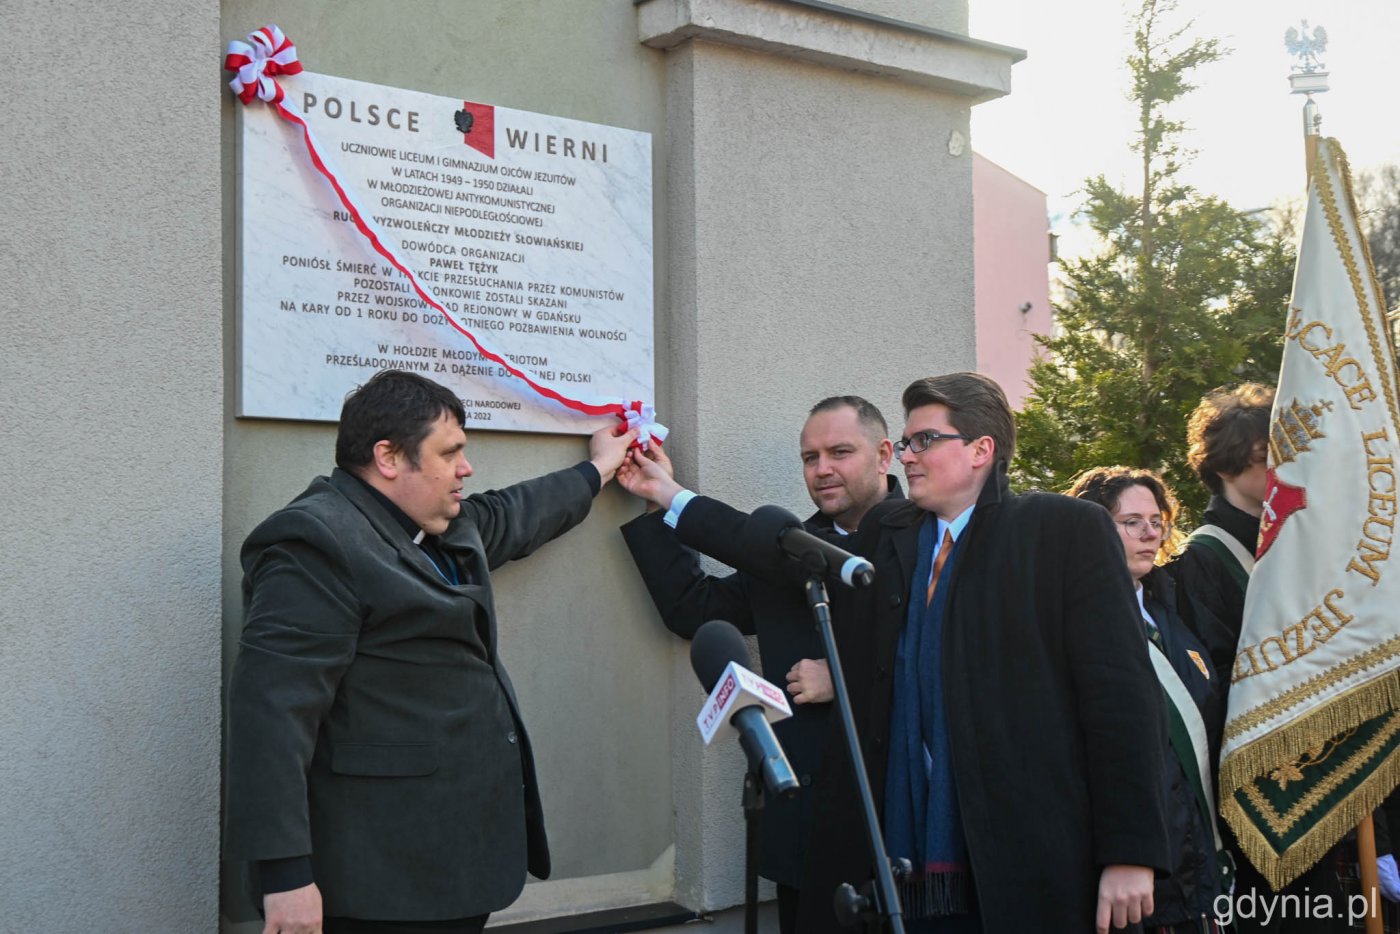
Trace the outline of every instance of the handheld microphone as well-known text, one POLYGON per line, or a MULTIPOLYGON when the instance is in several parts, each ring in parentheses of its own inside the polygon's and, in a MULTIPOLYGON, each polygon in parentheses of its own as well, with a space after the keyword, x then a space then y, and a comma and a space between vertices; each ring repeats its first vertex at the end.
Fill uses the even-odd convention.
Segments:
POLYGON ((723 620, 711 620, 700 627, 693 638, 690 655, 693 670, 710 695, 696 720, 707 746, 717 737, 737 732, 752 771, 761 775, 770 794, 790 797, 798 791, 799 783, 771 727, 771 723, 791 716, 791 710, 783 691, 747 669, 748 653, 743 638, 733 625, 723 620))
POLYGON ((771 548, 775 542, 780 551, 796 560, 810 573, 836 578, 850 587, 867 587, 874 582, 875 568, 867 559, 856 556, 805 530, 796 516, 779 507, 768 505, 754 510, 743 534, 758 548, 771 548))

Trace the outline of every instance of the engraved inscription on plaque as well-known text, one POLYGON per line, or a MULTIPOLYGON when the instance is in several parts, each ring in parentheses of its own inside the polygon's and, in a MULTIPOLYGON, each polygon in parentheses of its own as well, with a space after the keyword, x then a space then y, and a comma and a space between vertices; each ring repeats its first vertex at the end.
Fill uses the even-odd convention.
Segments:
MULTIPOLYGON (((653 399, 652 175, 650 134, 310 73, 286 80, 287 104, 313 127, 324 160, 365 213, 374 219, 391 249, 433 295, 485 345, 564 396, 587 401, 653 399)), ((371 247, 322 175, 315 170, 297 128, 258 105, 240 110, 239 416, 335 421, 345 395, 379 369, 392 367, 419 372, 455 389, 466 405, 469 428, 586 434, 606 419, 584 417, 541 395, 477 352, 471 342, 418 297, 408 280, 371 247)))

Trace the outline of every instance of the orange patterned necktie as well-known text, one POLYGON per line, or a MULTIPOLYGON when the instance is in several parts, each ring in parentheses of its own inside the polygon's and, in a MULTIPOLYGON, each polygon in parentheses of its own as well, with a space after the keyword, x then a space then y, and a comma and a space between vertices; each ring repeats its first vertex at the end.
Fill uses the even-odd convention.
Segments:
POLYGON ((946 560, 953 549, 954 543, 951 527, 947 527, 943 537, 939 552, 934 562, 926 597, 926 606, 930 604, 937 584, 946 560))

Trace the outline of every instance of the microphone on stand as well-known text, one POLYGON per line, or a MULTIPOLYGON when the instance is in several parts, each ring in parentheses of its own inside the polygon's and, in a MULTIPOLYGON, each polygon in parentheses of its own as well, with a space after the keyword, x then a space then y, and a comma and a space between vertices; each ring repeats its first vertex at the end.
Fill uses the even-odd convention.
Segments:
POLYGON ((737 732, 752 771, 762 777, 769 793, 789 798, 797 792, 799 783, 771 727, 771 723, 792 716, 784 691, 747 669, 748 652, 742 636, 730 622, 712 619, 698 629, 692 641, 690 654, 693 670, 710 695, 696 720, 706 746, 719 737, 737 732))
POLYGON ((742 532, 745 546, 759 554, 772 553, 774 549, 795 560, 811 573, 839 580, 850 587, 866 587, 874 583, 875 571, 873 564, 867 559, 853 555, 828 541, 805 530, 796 516, 780 507, 768 505, 757 508, 751 515, 742 532))

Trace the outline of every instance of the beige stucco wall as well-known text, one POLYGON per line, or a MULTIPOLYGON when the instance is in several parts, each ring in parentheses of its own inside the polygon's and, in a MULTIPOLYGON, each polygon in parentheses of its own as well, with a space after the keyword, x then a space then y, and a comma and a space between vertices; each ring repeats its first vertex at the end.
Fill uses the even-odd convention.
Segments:
MULTIPOLYGON (((971 256, 971 203, 967 156, 951 157, 941 145, 954 127, 966 132, 967 109, 939 94, 895 82, 708 43, 694 43, 674 51, 671 110, 693 114, 692 182, 676 178, 688 170, 673 164, 669 222, 676 245, 672 273, 688 284, 672 289, 672 327, 688 335, 670 346, 673 368, 691 367, 692 390, 677 395, 670 417, 681 429, 669 447, 685 480, 744 509, 773 501, 806 515, 810 510, 801 479, 797 440, 808 406, 825 396, 855 393, 875 401, 899 429, 898 393, 916 375, 972 366, 972 266, 949 257, 971 256)), ((686 896, 709 907, 731 902, 743 879, 741 827, 725 820, 734 809, 736 762, 710 755, 695 774, 677 776, 698 786, 678 802, 679 833, 701 843, 678 851, 686 896)), ((685 744, 694 727, 678 719, 676 744, 685 744)))
POLYGON ((7 112, 0 142, 0 322, 0 412, 4 523, 0 523, 0 931, 213 931, 217 921, 219 710, 219 556, 224 434, 218 129, 220 88, 210 78, 220 33, 213 3, 0 3, 7 60, 0 82, 7 112))
MULTIPOLYGON (((898 433, 897 394, 912 377, 974 365, 971 167, 965 144, 971 101, 1006 91, 1011 56, 948 38, 966 26, 966 3, 866 0, 850 6, 927 29, 838 15, 784 0, 454 0, 273 3, 269 0, 197 0, 176 8, 138 0, 119 9, 87 0, 58 7, 29 0, 0 6, 0 21, 16 49, 2 82, 17 131, 0 141, 5 341, 0 343, 7 516, 0 551, 0 930, 184 930, 252 930, 234 871, 218 886, 220 682, 241 625, 238 547, 253 525, 331 467, 334 426, 234 419, 237 174, 235 106, 217 66, 225 43, 271 21, 285 29, 311 70, 653 133, 657 400, 683 480, 748 508, 767 501, 806 511, 795 443, 807 406, 824 395, 858 391, 884 408, 898 433), (644 25, 654 3, 686 32, 665 37, 644 25), (707 37, 700 6, 739 31, 707 37)), ((536 745, 557 878, 531 887, 503 921, 629 901, 675 899, 695 908, 720 909, 742 898, 738 748, 701 749, 692 720, 702 700, 681 644, 662 629, 616 531, 640 505, 609 489, 582 528, 497 577, 503 653, 536 745)), ((469 440, 477 490, 567 465, 586 456, 583 438, 475 432, 469 440)))

